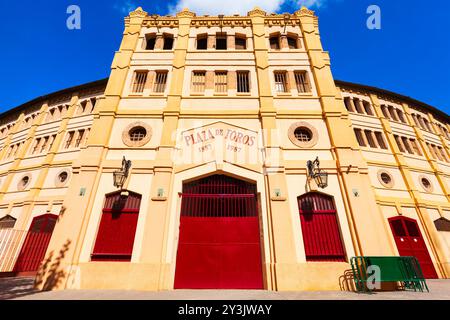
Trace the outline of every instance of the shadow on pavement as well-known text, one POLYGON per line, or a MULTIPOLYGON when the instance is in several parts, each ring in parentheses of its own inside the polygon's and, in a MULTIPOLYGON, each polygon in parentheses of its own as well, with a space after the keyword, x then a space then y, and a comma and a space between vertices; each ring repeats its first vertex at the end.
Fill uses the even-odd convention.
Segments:
POLYGON ((0 278, 0 300, 12 299, 36 293, 39 291, 34 288, 34 277, 12 277, 10 278, 0 278))

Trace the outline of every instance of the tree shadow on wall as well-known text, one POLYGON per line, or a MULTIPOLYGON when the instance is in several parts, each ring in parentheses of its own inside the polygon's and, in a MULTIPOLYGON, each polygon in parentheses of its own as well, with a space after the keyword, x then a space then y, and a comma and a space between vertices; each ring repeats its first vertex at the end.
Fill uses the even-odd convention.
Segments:
POLYGON ((51 251, 49 255, 45 258, 41 267, 36 277, 35 283, 35 287, 39 287, 43 291, 48 291, 58 287, 66 276, 66 272, 60 268, 62 262, 71 244, 71 240, 67 239, 56 257, 53 260, 54 252, 55 251, 51 251))

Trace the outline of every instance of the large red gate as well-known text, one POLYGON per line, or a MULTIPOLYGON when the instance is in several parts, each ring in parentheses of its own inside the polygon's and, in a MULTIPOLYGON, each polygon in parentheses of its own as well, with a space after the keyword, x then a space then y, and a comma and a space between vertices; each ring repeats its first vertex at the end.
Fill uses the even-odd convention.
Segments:
POLYGON ((28 273, 37 272, 41 263, 44 258, 54 228, 57 220, 58 215, 48 214, 44 214, 33 219, 14 268, 14 273, 28 273))
POLYGON ((215 175, 183 185, 180 225, 180 232, 177 256, 174 288, 209 289, 213 288, 224 289, 263 289, 263 283, 259 223, 255 185, 223 175, 215 175))
POLYGON ((389 221, 400 256, 415 256, 419 262, 425 278, 432 279, 438 278, 438 277, 429 254, 425 243, 416 221, 407 217, 399 216, 388 219, 389 221))

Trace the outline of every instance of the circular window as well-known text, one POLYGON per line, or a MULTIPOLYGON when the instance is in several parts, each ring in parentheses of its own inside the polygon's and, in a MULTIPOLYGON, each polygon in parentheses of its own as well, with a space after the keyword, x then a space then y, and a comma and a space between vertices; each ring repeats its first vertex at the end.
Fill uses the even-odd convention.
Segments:
POLYGON ((55 180, 55 184, 57 187, 61 187, 65 185, 68 181, 70 176, 70 172, 67 170, 61 170, 56 176, 55 180))
POLYGON ((383 186, 387 188, 392 188, 394 185, 394 179, 392 175, 388 172, 383 170, 379 170, 377 175, 378 177, 378 179, 383 186))
POLYGON ((419 178, 420 183, 423 189, 428 192, 432 192, 433 190, 433 186, 430 180, 426 177, 422 175, 419 178))
POLYGON ((19 181, 17 187, 17 189, 21 191, 26 189, 29 184, 30 184, 31 180, 31 176, 29 174, 25 174, 19 181))
POLYGON ((302 142, 307 142, 311 141, 312 137, 312 133, 311 132, 308 128, 304 127, 300 127, 296 129, 295 128, 294 134, 295 138, 299 141, 302 142))
POLYGON ((147 124, 143 122, 135 122, 128 125, 124 130, 122 134, 122 139, 124 144, 130 147, 139 147, 144 145, 150 141, 152 135, 152 131, 151 127, 147 124))
POLYGON ((140 127, 135 127, 130 130, 129 132, 130 140, 133 142, 141 141, 146 137, 147 133, 145 129, 145 128, 138 126, 140 127))
POLYGON ((313 126, 306 122, 296 122, 291 125, 288 132, 288 136, 292 143, 299 147, 304 148, 310 148, 317 144, 318 138, 318 132, 313 126))

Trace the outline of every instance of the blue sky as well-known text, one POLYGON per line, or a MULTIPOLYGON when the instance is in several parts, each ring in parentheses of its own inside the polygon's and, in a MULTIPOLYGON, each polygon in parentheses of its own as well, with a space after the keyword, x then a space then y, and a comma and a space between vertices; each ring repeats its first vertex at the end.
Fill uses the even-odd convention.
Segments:
POLYGON ((206 0, 98 0, 18 1, 0 1, 0 12, 2 36, 0 55, 2 63, 0 78, 0 113, 34 98, 57 90, 107 77, 114 53, 119 47, 123 30, 123 18, 128 10, 141 5, 148 13, 168 14, 177 8, 187 5, 194 10, 214 13, 218 11, 243 12, 257 4, 265 9, 280 12, 293 12, 299 8, 299 2, 307 2, 319 17, 321 35, 324 48, 330 52, 334 78, 342 80, 366 84, 397 92, 431 104, 450 114, 450 22, 450 1, 439 0, 428 4, 418 0, 231 0, 224 1, 206 0), (372 4, 376 4, 381 8, 382 30, 370 30, 366 28, 366 8, 372 4), (74 4, 81 8, 81 30, 70 30, 66 29, 67 7, 74 4))

